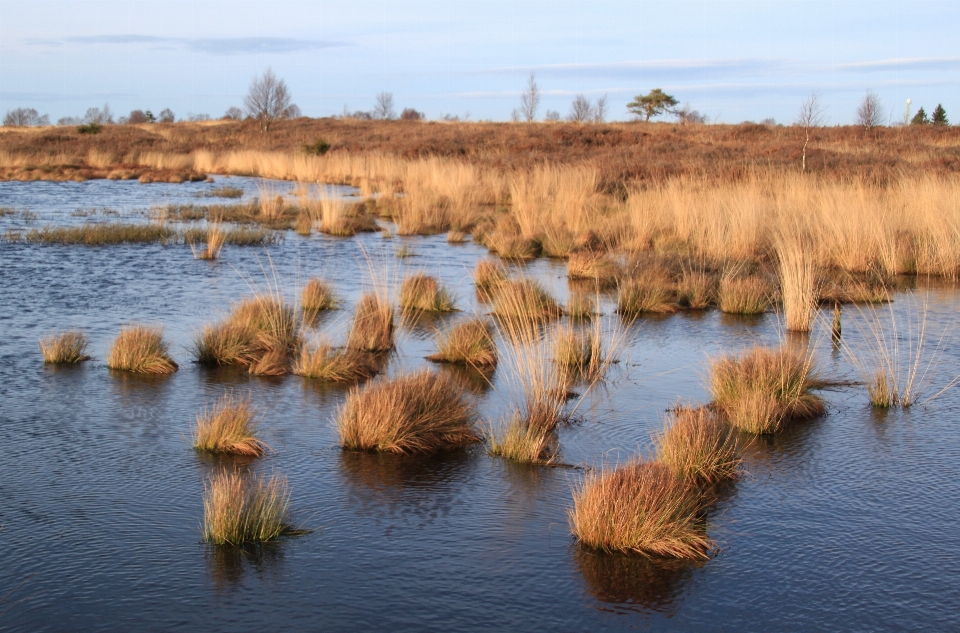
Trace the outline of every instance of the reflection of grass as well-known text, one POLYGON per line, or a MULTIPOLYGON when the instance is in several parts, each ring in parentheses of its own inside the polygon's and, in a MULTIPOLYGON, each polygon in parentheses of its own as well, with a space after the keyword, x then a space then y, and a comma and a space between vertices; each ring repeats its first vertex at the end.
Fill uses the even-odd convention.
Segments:
POLYGON ((70 364, 77 363, 91 359, 86 353, 89 342, 88 337, 82 332, 74 330, 50 335, 39 340, 39 344, 45 363, 62 364, 70 364))
POLYGON ((112 369, 127 371, 138 373, 165 374, 175 372, 179 366, 170 357, 168 351, 168 344, 163 340, 162 329, 158 327, 136 326, 125 326, 121 331, 111 348, 107 360, 107 365, 112 369))
POLYGON ((462 446, 479 440, 473 426, 475 414, 473 406, 453 380, 448 376, 427 371, 421 371, 389 380, 381 380, 352 390, 337 415, 337 427, 342 445, 348 449, 383 451, 397 453, 430 453, 462 446))
POLYGON ((255 436, 256 427, 250 399, 238 397, 228 393, 222 397, 208 410, 197 416, 194 437, 194 448, 203 451, 251 456, 261 456, 267 446, 255 436))
POLYGON ((283 476, 246 475, 236 472, 220 471, 209 479, 205 487, 204 502, 204 522, 203 531, 205 540, 218 545, 236 545, 273 540, 284 534, 294 532, 287 522, 290 495, 287 480, 283 476))
POLYGON ((706 534, 702 523, 698 518, 699 506, 697 496, 687 482, 677 477, 664 465, 657 462, 644 462, 637 460, 608 472, 589 473, 583 484, 574 494, 574 504, 569 516, 573 533, 584 545, 607 551, 631 551, 674 558, 696 559, 705 558, 714 546, 706 534))

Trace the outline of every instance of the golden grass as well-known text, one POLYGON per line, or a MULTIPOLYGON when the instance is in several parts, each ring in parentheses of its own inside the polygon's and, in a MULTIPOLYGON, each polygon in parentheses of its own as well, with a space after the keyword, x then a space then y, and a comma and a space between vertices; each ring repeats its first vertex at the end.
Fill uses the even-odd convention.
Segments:
POLYGON ((507 280, 507 272, 503 265, 493 260, 486 259, 478 262, 475 268, 473 276, 476 287, 479 291, 491 292, 500 286, 503 282, 507 280))
POLYGON ((440 333, 436 341, 438 352, 427 357, 430 361, 445 363, 464 364, 476 367, 488 367, 496 365, 498 359, 496 346, 493 339, 492 326, 481 318, 476 318, 460 323, 440 333))
POLYGON ((663 464, 637 460, 610 471, 588 473, 582 486, 574 492, 574 504, 568 515, 573 535, 586 546, 607 551, 635 552, 650 555, 688 559, 706 559, 714 547, 698 517, 699 508, 697 495, 686 481, 677 477, 663 464))
POLYGON ((540 283, 532 279, 520 279, 516 280, 506 280, 500 283, 494 295, 494 308, 493 312, 499 319, 516 320, 529 322, 544 321, 559 318, 563 313, 562 307, 544 288, 540 283))
POLYGON ((196 250, 192 242, 190 245, 196 259, 209 260, 214 260, 218 258, 220 253, 227 238, 227 233, 223 228, 222 223, 218 221, 208 221, 205 233, 206 248, 203 250, 196 250))
POLYGON ((723 312, 732 314, 749 315, 761 314, 766 311, 770 303, 771 288, 766 280, 758 276, 751 276, 741 277, 733 275, 724 275, 720 282, 718 298, 718 307, 723 312))
POLYGON ((354 350, 346 349, 338 350, 325 341, 321 341, 314 347, 303 345, 300 354, 293 366, 293 373, 302 377, 325 380, 332 382, 356 382, 370 378, 376 375, 379 370, 368 354, 354 350))
POLYGON ((235 304, 230 315, 223 321, 205 327, 194 342, 193 353, 198 363, 210 365, 236 365, 247 368, 254 375, 279 375, 287 371, 291 356, 299 350, 301 341, 295 311, 278 296, 260 294, 235 304))
POLYGON ((584 379, 588 381, 599 373, 604 364, 603 351, 598 331, 588 329, 576 329, 569 325, 557 329, 553 342, 554 354, 554 362, 560 367, 562 371, 574 378, 584 379))
POLYGON ((321 311, 334 309, 337 305, 338 301, 331 285, 323 280, 316 278, 310 278, 302 289, 301 294, 300 306, 303 311, 309 315, 315 315, 321 311))
POLYGON ((374 219, 360 213, 360 206, 348 204, 340 198, 322 198, 319 202, 321 220, 319 231, 325 234, 341 237, 347 237, 355 235, 360 232, 378 232, 380 228, 374 219))
POLYGON ((806 332, 810 330, 819 301, 818 292, 819 285, 818 272, 815 262, 815 258, 809 239, 805 239, 799 230, 785 231, 776 237, 776 251, 779 268, 779 279, 786 329, 790 331, 806 332))
POLYGON ((399 304, 402 309, 410 311, 433 312, 450 312, 455 310, 454 302, 448 291, 440 286, 439 282, 435 278, 422 273, 418 273, 404 278, 401 286, 399 304))
POLYGON ((89 339, 83 332, 75 330, 51 334, 39 340, 39 346, 45 363, 56 364, 73 364, 88 360, 92 358, 85 353, 89 344, 89 339))
POLYGON ((449 375, 422 370, 389 380, 382 380, 352 389, 337 415, 337 428, 342 446, 348 449, 400 453, 429 453, 460 447, 480 440, 474 429, 475 412, 473 405, 449 375))
POLYGON ((221 471, 211 477, 205 485, 203 535, 205 540, 217 545, 231 545, 235 546, 272 540, 294 531, 287 522, 290 492, 286 478, 278 475, 266 476, 244 475, 239 472, 221 471))
POLYGON ((581 279, 593 281, 600 288, 616 287, 621 272, 620 267, 609 254, 586 251, 572 254, 567 261, 567 276, 571 279, 581 279))
POLYGON ((703 272, 685 271, 677 285, 677 297, 679 305, 685 308, 697 310, 707 308, 715 299, 717 282, 712 276, 703 272))
POLYGON ((645 275, 641 277, 624 280, 619 286, 617 312, 627 318, 635 318, 643 313, 660 314, 672 314, 677 308, 674 302, 674 291, 668 278, 657 275, 645 275))
POLYGON ((464 231, 458 230, 449 230, 446 237, 448 243, 453 244, 460 244, 464 242, 466 234, 464 231))
POLYGON ((171 359, 168 352, 168 344, 163 340, 162 328, 136 325, 123 327, 111 347, 107 360, 108 368, 137 373, 160 374, 167 374, 175 372, 178 368, 178 364, 171 359))
POLYGON ((392 349, 394 344, 394 310, 385 297, 380 296, 376 293, 368 293, 362 296, 356 307, 354 318, 348 337, 347 346, 352 349, 370 352, 380 352, 392 349))
POLYGON ((572 291, 565 310, 569 317, 574 320, 588 320, 599 314, 599 297, 580 291, 572 291))
POLYGON ((727 356, 711 361, 710 388, 717 409, 730 424, 744 431, 756 434, 777 432, 788 422, 806 420, 825 414, 824 402, 810 391, 818 385, 817 372, 812 358, 786 348, 776 349, 756 347, 737 357, 727 356))
POLYGON ((151 224, 103 223, 69 227, 63 226, 48 226, 29 230, 19 238, 25 241, 34 242, 91 246, 136 243, 165 243, 177 241, 180 236, 176 230, 162 225, 151 224))
POLYGON ((673 419, 655 439, 658 461, 663 464, 676 476, 698 487, 702 487, 737 478, 741 460, 739 443, 736 435, 728 425, 706 407, 693 408, 677 407, 672 412, 673 419))
POLYGON ((544 403, 532 409, 514 411, 508 420, 498 429, 489 429, 486 434, 489 454, 522 463, 541 464, 552 464, 558 454, 558 443, 554 431, 559 418, 558 407, 544 403))
POLYGON ((266 444, 256 437, 256 423, 250 398, 237 396, 231 393, 226 393, 209 409, 197 416, 194 432, 194 448, 201 451, 259 457, 267 448, 266 444))

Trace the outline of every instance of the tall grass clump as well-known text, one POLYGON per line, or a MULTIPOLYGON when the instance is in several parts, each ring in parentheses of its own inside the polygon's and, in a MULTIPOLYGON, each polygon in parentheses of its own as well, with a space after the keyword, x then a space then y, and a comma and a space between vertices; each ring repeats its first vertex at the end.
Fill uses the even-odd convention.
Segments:
POLYGON ((749 433, 760 434, 777 432, 787 422, 807 420, 825 414, 824 401, 811 392, 819 383, 813 358, 786 348, 775 349, 756 347, 739 356, 725 356, 711 362, 710 390, 718 411, 734 426, 749 433))
POLYGON ((224 229, 222 223, 218 221, 208 221, 204 236, 206 248, 202 250, 196 248, 193 242, 189 241, 190 247, 195 259, 208 260, 214 260, 218 258, 220 253, 227 238, 227 233, 224 229))
POLYGON ((267 445, 256 437, 256 424, 250 398, 237 396, 231 393, 226 393, 209 409, 197 416, 194 434, 194 448, 201 451, 259 457, 264 453, 267 445))
POLYGON ((554 361, 564 372, 572 377, 589 380, 599 373, 604 363, 604 357, 599 332, 588 329, 576 329, 571 326, 557 328, 553 343, 554 351, 554 361))
POLYGON ((596 253, 587 251, 570 254, 567 264, 567 275, 569 279, 580 280, 588 280, 594 282, 598 288, 607 288, 616 286, 621 273, 620 267, 615 260, 605 253, 596 253))
POLYGON ((362 296, 356 308, 353 322, 348 337, 347 346, 352 349, 371 352, 387 351, 393 348, 394 340, 394 310, 386 298, 376 293, 371 292, 362 296))
POLYGON ((494 298, 494 315, 501 319, 531 322, 544 321, 559 318, 563 313, 562 307, 543 287, 540 283, 532 279, 505 280, 499 285, 494 298))
POLYGON ((732 428, 706 407, 692 408, 678 407, 672 412, 673 419, 655 439, 658 461, 666 466, 673 474, 697 487, 703 487, 734 479, 738 476, 738 468, 741 462, 739 445, 736 434, 732 428))
POLYGON ((194 344, 194 354, 198 363, 210 365, 235 365, 247 368, 250 373, 257 375, 280 375, 287 372, 291 356, 299 350, 301 341, 296 315, 293 308, 284 302, 281 297, 268 294, 260 294, 237 303, 224 321, 204 327, 194 344))
POLYGON ((478 261, 473 275, 476 288, 480 291, 489 293, 497 289, 501 284, 507 280, 507 272, 504 266, 498 262, 488 259, 478 261))
POLYGON ((425 274, 419 273, 407 277, 403 280, 400 291, 400 307, 408 311, 431 312, 450 312, 455 310, 454 302, 448 291, 440 286, 439 282, 434 278, 425 274))
POLYGON ((170 358, 168 350, 170 346, 163 340, 162 328, 136 325, 123 327, 114 342, 108 355, 107 362, 108 368, 137 373, 166 374, 175 372, 178 368, 178 364, 170 358))
POLYGON ((673 301, 674 295, 669 279, 652 275, 637 279, 629 279, 622 282, 619 288, 617 312, 626 318, 635 318, 643 313, 654 314, 670 314, 676 312, 676 306, 673 301))
POLYGON ((83 332, 75 330, 49 335, 39 340, 39 346, 45 363, 56 364, 73 364, 88 360, 92 358, 85 353, 89 344, 89 339, 83 332))
POLYGON ((699 506, 697 495, 688 482, 678 477, 666 466, 657 462, 643 462, 639 459, 610 471, 588 473, 582 485, 574 493, 573 506, 568 515, 573 534, 584 545, 600 550, 629 552, 683 559, 706 559, 715 546, 705 533, 705 527, 698 516, 699 506))
POLYGON ((294 531, 288 522, 288 514, 290 493, 287 478, 277 475, 245 475, 235 471, 220 471, 211 477, 205 485, 204 500, 204 519, 203 532, 204 540, 217 545, 231 545, 235 546, 272 540, 294 531))
POLYGON ((430 453, 460 447, 480 440, 474 428, 475 413, 473 405, 450 376, 423 370, 388 380, 380 380, 361 388, 353 388, 337 414, 337 428, 342 446, 351 450, 383 451, 402 454, 417 453, 430 453))
POLYGON ((496 365, 498 359, 496 346, 493 339, 492 326, 481 318, 475 318, 456 325, 440 333, 437 338, 437 353, 427 357, 430 361, 445 363, 464 364, 476 367, 490 367, 496 365))
POLYGON ((679 305, 685 308, 696 310, 707 308, 714 300, 716 293, 716 280, 705 272, 685 271, 677 284, 677 296, 679 305))
POLYGON ((330 284, 316 278, 310 278, 302 289, 300 305, 302 310, 309 315, 314 315, 322 311, 334 309, 337 304, 336 296, 330 284))
POLYGON ((806 332, 810 330, 815 312, 818 305, 818 271, 812 246, 798 234, 783 234, 776 241, 776 250, 779 269, 779 277, 786 329, 791 331, 806 332))
POLYGON ((333 382, 356 382, 373 377, 378 373, 378 368, 366 353, 348 349, 336 349, 326 341, 321 341, 314 347, 304 345, 293 366, 293 373, 303 377, 323 380, 333 382))
POLYGON ((742 277, 728 273, 721 278, 717 303, 720 310, 725 313, 745 315, 754 315, 764 313, 769 306, 771 292, 768 282, 759 276, 750 276, 742 277))

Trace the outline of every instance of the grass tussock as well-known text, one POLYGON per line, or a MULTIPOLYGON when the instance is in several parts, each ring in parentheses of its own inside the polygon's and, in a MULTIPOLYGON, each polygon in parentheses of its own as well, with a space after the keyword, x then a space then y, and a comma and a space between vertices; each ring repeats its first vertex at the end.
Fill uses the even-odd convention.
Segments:
POLYGON ((578 379, 590 382, 602 372, 606 364, 598 331, 589 329, 576 329, 571 326, 558 328, 554 340, 554 362, 560 367, 562 371, 573 379, 578 379))
POLYGON ((400 306, 403 310, 425 312, 450 312, 455 310, 455 304, 448 291, 442 287, 435 278, 422 273, 418 273, 407 277, 403 280, 400 291, 400 306))
POLYGON ((546 290, 540 283, 532 279, 504 280, 499 286, 494 297, 494 308, 493 312, 498 318, 526 322, 532 322, 545 321, 558 318, 563 315, 562 307, 546 290))
POLYGON ((317 278, 310 278, 304 286, 301 292, 301 299, 300 304, 301 308, 305 313, 314 315, 322 311, 329 310, 336 308, 338 302, 332 287, 329 283, 317 278))
POLYGON ((819 300, 818 293, 819 284, 818 272, 815 260, 815 255, 808 239, 804 239, 797 231, 778 236, 776 243, 776 251, 779 270, 779 279, 786 329, 792 331, 805 332, 810 331, 819 300))
POLYGON ((415 453, 429 453, 460 447, 480 440, 474 428, 475 411, 472 404, 451 377, 423 370, 418 372, 369 384, 363 388, 353 388, 337 414, 337 427, 341 443, 346 448, 354 450, 381 451, 404 454, 415 453))
POLYGON ((685 271, 677 284, 677 295, 679 306, 694 310, 700 310, 709 307, 714 300, 717 292, 717 284, 715 278, 705 272, 685 271))
POLYGON ((135 243, 169 243, 177 241, 180 236, 176 230, 163 225, 122 223, 103 223, 99 224, 86 224, 79 226, 48 226, 30 230, 23 234, 20 239, 30 242, 95 246, 135 243))
POLYGON ((611 288, 617 285, 621 272, 621 268, 609 254, 585 251, 571 254, 567 263, 567 275, 569 279, 580 280, 588 280, 594 282, 598 288, 611 288))
POLYGON ((286 478, 278 475, 245 475, 238 472, 220 471, 209 479, 205 486, 203 535, 205 540, 216 545, 231 545, 236 546, 273 540, 283 535, 295 532, 288 522, 288 515, 290 492, 286 478))
POLYGON ((496 346, 493 339, 492 326, 481 318, 475 318, 468 321, 462 322, 447 330, 440 333, 437 338, 437 353, 427 357, 431 361, 444 363, 463 364, 475 367, 490 367, 496 365, 498 359, 496 346))
POLYGON ((75 364, 91 359, 86 353, 89 343, 89 339, 83 332, 75 330, 53 334, 39 339, 39 346, 45 363, 56 364, 75 364))
POLYGON ((391 350, 394 344, 394 311, 387 299, 375 293, 368 293, 362 296, 356 308, 353 322, 348 337, 347 346, 352 349, 370 352, 379 352, 391 350))
POLYGON ((730 424, 744 431, 756 434, 777 432, 785 423, 810 419, 825 414, 824 402, 811 391, 818 385, 817 373, 812 358, 786 348, 776 349, 756 347, 738 357, 730 356, 720 358, 711 362, 710 389, 717 409, 730 424))
POLYGON ((299 356, 293 366, 293 373, 303 377, 334 382, 357 382, 371 378, 379 372, 378 367, 366 353, 348 349, 337 349, 325 341, 321 341, 313 348, 307 345, 303 346, 299 356))
POLYGON ((699 506, 696 494, 687 481, 678 477, 666 466, 657 462, 643 462, 638 460, 606 472, 588 473, 581 487, 574 492, 574 504, 568 515, 572 532, 581 543, 592 548, 608 551, 636 552, 641 554, 686 559, 706 559, 715 546, 707 536, 702 521, 698 519, 699 506))
POLYGON ((561 417, 561 407, 555 403, 541 402, 527 408, 514 411, 507 421, 498 429, 489 429, 486 434, 488 450, 491 455, 518 462, 533 464, 552 464, 555 460, 559 450, 555 429, 561 417))
POLYGON ((194 343, 194 355, 198 363, 209 365, 235 365, 247 368, 250 373, 257 375, 280 375, 288 371, 291 356, 299 350, 301 341, 294 309, 284 302, 281 298, 263 294, 239 302, 224 321, 206 326, 194 343))
POLYGON ((588 320, 599 314, 599 297, 580 291, 573 291, 570 295, 566 308, 566 312, 571 319, 581 321, 588 320))
POLYGON ((733 275, 726 275, 720 280, 718 299, 718 306, 721 311, 726 313, 744 315, 753 315, 760 314, 766 311, 770 303, 771 289, 767 281, 760 276, 751 276, 741 277, 733 275))
POLYGON ((190 244, 191 249, 196 259, 207 260, 213 260, 217 259, 229 235, 220 222, 212 221, 207 224, 205 235, 206 248, 202 250, 196 249, 192 241, 190 244))
POLYGON ((162 328, 136 325, 123 327, 114 342, 108 355, 107 362, 108 367, 112 369, 137 373, 160 374, 167 374, 175 372, 178 368, 178 364, 169 356, 169 345, 163 340, 162 328))
POLYGON ((677 310, 674 300, 674 293, 669 279, 655 275, 650 275, 639 278, 628 279, 622 282, 619 288, 617 312, 627 318, 635 318, 642 314, 672 314, 677 310))
POLYGON ((486 259, 478 262, 475 269, 473 277, 476 288, 480 291, 488 294, 496 289, 507 280, 507 272, 503 265, 493 260, 486 259))
POLYGON ((673 474, 697 487, 704 487, 737 478, 741 460, 739 443, 735 432, 715 414, 706 407, 693 408, 677 407, 673 412, 673 420, 655 440, 658 461, 666 466, 673 474))
POLYGON ((202 451, 258 457, 262 455, 267 448, 266 444, 256 437, 256 423, 250 398, 227 393, 223 396, 209 409, 197 416, 194 434, 194 448, 202 451))

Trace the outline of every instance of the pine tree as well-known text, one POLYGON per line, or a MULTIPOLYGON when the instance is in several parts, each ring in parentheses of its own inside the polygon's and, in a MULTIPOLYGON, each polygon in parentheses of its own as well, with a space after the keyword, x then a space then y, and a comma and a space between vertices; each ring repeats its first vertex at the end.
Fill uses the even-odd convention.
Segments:
POLYGON ((946 112, 942 105, 938 104, 932 115, 932 123, 935 125, 945 126, 949 125, 949 123, 946 112))
POLYGON ((929 123, 928 117, 923 107, 921 107, 914 116, 911 121, 911 125, 924 125, 929 123))

